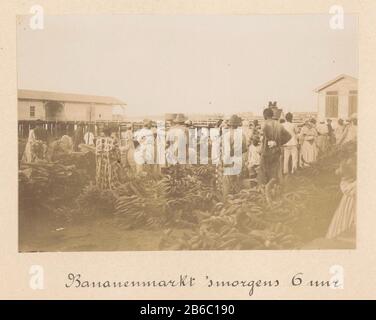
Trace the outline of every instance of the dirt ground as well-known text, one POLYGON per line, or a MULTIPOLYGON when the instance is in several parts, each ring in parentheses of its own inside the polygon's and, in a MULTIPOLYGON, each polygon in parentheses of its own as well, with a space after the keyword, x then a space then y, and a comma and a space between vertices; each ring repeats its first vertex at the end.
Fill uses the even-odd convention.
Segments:
POLYGON ((66 225, 62 227, 55 223, 34 225, 32 229, 28 228, 27 231, 20 232, 19 249, 20 252, 55 252, 94 251, 151 251, 158 250, 158 246, 161 236, 161 231, 145 230, 129 230, 124 226, 119 219, 112 217, 106 217, 104 218, 95 218, 79 223, 66 225))
MULTIPOLYGON (((159 245, 162 235, 162 230, 146 230, 140 229, 134 230, 130 230, 123 224, 122 219, 111 217, 98 217, 78 223, 67 224, 63 227, 55 222, 33 224, 33 228, 28 228, 20 232, 19 247, 19 252, 71 252, 94 251, 155 251, 159 250, 159 245)), ((336 249, 355 249, 355 233, 350 233, 344 235, 341 239, 333 240, 328 240, 324 238, 318 238, 303 245, 300 249, 305 250, 336 249)), ((183 233, 184 229, 174 230, 175 234, 183 233)))

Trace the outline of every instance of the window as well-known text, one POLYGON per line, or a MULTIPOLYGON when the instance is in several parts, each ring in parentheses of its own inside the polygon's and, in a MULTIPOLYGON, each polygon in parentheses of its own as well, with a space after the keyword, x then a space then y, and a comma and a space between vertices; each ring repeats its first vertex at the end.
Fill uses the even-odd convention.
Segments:
POLYGON ((348 103, 349 105, 348 112, 348 116, 350 117, 353 113, 357 113, 358 98, 358 94, 357 90, 351 90, 349 93, 349 99, 348 103))
POLYGON ((35 106, 30 106, 30 118, 34 118, 35 116, 35 106))
POLYGON ((338 116, 338 92, 336 91, 328 91, 326 94, 326 109, 325 116, 328 118, 337 118, 338 116))

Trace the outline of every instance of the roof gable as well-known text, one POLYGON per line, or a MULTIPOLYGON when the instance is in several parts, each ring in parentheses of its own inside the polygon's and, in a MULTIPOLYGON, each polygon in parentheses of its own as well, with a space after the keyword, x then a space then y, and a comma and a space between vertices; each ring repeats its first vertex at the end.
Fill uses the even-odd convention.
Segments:
POLYGON ((314 90, 314 91, 318 93, 319 92, 336 83, 346 78, 352 80, 356 82, 359 80, 351 76, 345 74, 341 74, 335 78, 325 83, 314 90))

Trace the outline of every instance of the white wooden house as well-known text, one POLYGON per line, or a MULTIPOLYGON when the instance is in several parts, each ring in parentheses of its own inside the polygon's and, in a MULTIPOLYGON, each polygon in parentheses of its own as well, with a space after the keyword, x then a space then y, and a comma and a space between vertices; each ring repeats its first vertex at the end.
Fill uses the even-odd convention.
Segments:
POLYGON ((349 118, 353 113, 357 113, 358 105, 358 81, 356 78, 343 74, 322 85, 315 90, 317 97, 318 119, 321 120, 329 119, 335 120, 340 118, 345 119, 349 118))

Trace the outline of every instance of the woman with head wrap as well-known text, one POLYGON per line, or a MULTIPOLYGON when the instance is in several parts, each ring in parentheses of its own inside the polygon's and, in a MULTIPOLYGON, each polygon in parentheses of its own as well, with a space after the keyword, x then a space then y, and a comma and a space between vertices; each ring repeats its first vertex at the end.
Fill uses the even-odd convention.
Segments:
POLYGON ((318 134, 315 128, 314 123, 312 120, 308 120, 310 121, 306 121, 300 133, 300 138, 302 142, 301 153, 301 166, 308 166, 313 163, 316 162, 318 153, 316 142, 318 134))
POLYGON ((353 114, 352 114, 349 120, 349 122, 344 129, 343 133, 339 141, 339 144, 343 145, 349 142, 353 142, 357 140, 357 114, 355 113, 353 114))
POLYGON ((337 126, 334 131, 335 141, 336 144, 339 144, 343 134, 345 128, 343 119, 338 119, 337 126))
POLYGON ((330 138, 329 135, 329 129, 327 125, 323 119, 317 126, 316 129, 318 134, 316 142, 317 143, 318 151, 320 155, 320 156, 326 153, 329 147, 330 138))

